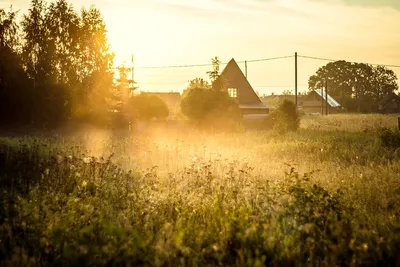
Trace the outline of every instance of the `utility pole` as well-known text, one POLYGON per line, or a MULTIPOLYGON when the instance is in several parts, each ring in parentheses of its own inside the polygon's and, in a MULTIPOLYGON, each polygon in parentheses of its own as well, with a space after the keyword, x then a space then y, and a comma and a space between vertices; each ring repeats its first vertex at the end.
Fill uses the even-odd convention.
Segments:
POLYGON ((321 114, 323 117, 324 113, 324 90, 322 85, 321 90, 321 114))
POLYGON ((329 106, 327 105, 329 104, 328 101, 328 83, 326 79, 325 82, 325 91, 326 107, 326 115, 328 115, 329 106))
POLYGON ((245 74, 246 80, 248 78, 247 71, 247 61, 245 61, 245 74))
POLYGON ((134 58, 135 60, 133 53, 132 55, 132 59, 131 57, 132 65, 132 83, 131 94, 133 94, 133 92, 135 89, 135 81, 134 76, 135 78, 134 73, 135 69, 134 64, 134 58))
POLYGON ((295 52, 295 104, 297 108, 298 106, 298 95, 297 97, 298 91, 298 75, 297 70, 298 72, 297 57, 297 52, 295 52))

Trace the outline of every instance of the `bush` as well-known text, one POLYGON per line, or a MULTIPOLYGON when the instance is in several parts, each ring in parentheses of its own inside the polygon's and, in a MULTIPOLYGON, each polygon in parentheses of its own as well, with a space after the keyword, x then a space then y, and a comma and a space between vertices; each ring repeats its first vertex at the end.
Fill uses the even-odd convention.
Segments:
POLYGON ((138 95, 131 98, 129 104, 131 113, 134 119, 138 120, 149 121, 153 119, 165 119, 169 114, 168 106, 162 99, 157 96, 146 93, 142 93, 138 95))
POLYGON ((400 132, 398 131, 386 128, 382 128, 379 132, 379 136, 382 146, 383 146, 390 149, 396 149, 400 147, 400 132))
POLYGON ((265 127, 276 130, 278 133, 283 134, 289 131, 297 131, 299 127, 300 123, 300 116, 296 106, 292 101, 288 100, 284 100, 276 110, 270 113, 267 117, 264 122, 265 127))
POLYGON ((181 105, 182 113, 198 125, 214 127, 224 125, 235 124, 241 117, 238 104, 235 99, 231 98, 226 90, 215 90, 207 88, 195 87, 197 88, 190 89, 185 98, 182 100, 181 105))

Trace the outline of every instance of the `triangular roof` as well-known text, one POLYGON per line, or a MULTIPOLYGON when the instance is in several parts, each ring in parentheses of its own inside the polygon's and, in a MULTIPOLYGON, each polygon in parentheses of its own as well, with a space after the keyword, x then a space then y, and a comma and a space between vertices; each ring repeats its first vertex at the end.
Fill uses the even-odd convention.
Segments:
MULTIPOLYGON (((328 94, 327 96, 327 100, 328 104, 332 107, 340 107, 341 105, 332 97, 328 94)), ((322 89, 317 89, 313 91, 320 96, 322 95, 320 94, 323 94, 322 97, 326 102, 326 95, 325 91, 322 91, 322 89)))
POLYGON ((236 62, 233 57, 226 66, 218 79, 223 79, 223 82, 227 88, 236 88, 238 93, 237 100, 240 106, 244 108, 267 108, 269 107, 262 102, 255 92, 245 76, 236 62))

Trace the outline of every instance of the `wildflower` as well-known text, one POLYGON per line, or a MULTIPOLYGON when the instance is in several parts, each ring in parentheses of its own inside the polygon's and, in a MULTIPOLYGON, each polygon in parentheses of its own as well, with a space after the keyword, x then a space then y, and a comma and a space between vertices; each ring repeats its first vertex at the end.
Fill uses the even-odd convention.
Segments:
POLYGON ((368 249, 368 244, 367 243, 363 243, 362 245, 362 249, 366 252, 368 249))
POLYGON ((82 183, 82 187, 84 187, 84 189, 87 185, 87 181, 83 181, 82 183))

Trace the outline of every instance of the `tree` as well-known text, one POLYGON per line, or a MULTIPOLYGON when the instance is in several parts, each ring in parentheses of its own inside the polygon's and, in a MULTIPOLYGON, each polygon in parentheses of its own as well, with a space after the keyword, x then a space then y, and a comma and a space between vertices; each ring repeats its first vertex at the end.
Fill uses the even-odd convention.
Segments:
POLYGON ((196 78, 189 81, 189 84, 187 88, 183 90, 182 95, 182 99, 184 99, 187 95, 190 90, 197 88, 202 88, 206 89, 211 90, 211 86, 210 83, 202 78, 196 78))
POLYGON ((164 119, 169 116, 169 111, 166 103, 160 98, 158 96, 147 93, 141 93, 140 95, 134 96, 129 100, 130 112, 134 120, 149 121, 153 119, 164 119))
POLYGON ((207 73, 209 76, 211 83, 211 87, 215 90, 226 90, 226 81, 225 77, 221 76, 220 75, 219 71, 221 62, 217 56, 215 56, 215 57, 211 59, 213 68, 212 70, 207 72, 207 73))
POLYGON ((351 63, 344 61, 338 61, 330 63, 318 69, 315 75, 311 76, 308 83, 309 85, 309 90, 313 90, 323 88, 326 80, 329 82, 329 91, 331 95, 336 96, 344 97, 345 96, 351 96, 353 92, 354 81, 353 80, 351 63))
POLYGON ((219 67, 221 63, 221 62, 217 56, 213 57, 215 58, 211 58, 213 68, 212 70, 207 72, 211 81, 211 82, 215 82, 218 79, 219 75, 219 67))
POLYGON ((0 46, 3 47, 7 47, 15 51, 17 49, 17 45, 19 41, 18 30, 18 26, 16 22, 17 12, 14 11, 10 8, 9 12, 6 12, 5 9, 0 9, 0 46))
POLYGON ((7 13, 4 9, 0 9, 0 125, 13 124, 25 124, 30 122, 32 111, 32 95, 31 84, 23 68, 22 62, 19 54, 18 39, 18 26, 16 22, 17 12, 10 10, 7 13))
POLYGON ((100 11, 93 6, 88 9, 83 8, 80 14, 75 11, 72 6, 68 4, 66 0, 57 0, 47 5, 44 0, 32 0, 29 12, 23 17, 22 24, 24 40, 22 56, 27 74, 33 81, 36 98, 38 117, 47 117, 40 112, 46 112, 41 107, 45 106, 63 109, 68 109, 68 112, 54 111, 49 114, 70 114, 63 119, 72 117, 78 119, 92 120, 107 117, 114 100, 113 74, 112 67, 113 55, 109 50, 106 27, 100 11), (47 101, 61 96, 65 97, 64 101, 59 100, 65 105, 53 105, 47 101), (63 94, 53 89, 53 88, 62 88, 63 94))
POLYGON ((210 84, 205 80, 201 78, 196 78, 192 80, 189 83, 188 89, 197 88, 211 88, 210 84))
POLYGON ((107 120, 110 108, 114 105, 116 92, 113 81, 114 75, 112 68, 114 55, 110 51, 110 47, 108 43, 106 26, 99 10, 92 6, 88 9, 82 9, 82 13, 77 13, 67 0, 56 0, 48 4, 43 0, 32 0, 28 11, 22 18, 20 25, 16 23, 17 12, 0 10, 0 111, 3 111, 0 119, 2 123, 11 122, 21 123, 32 122, 39 126, 55 125, 72 118, 79 118, 107 120), (10 115, 10 108, 17 110, 10 115))
POLYGON ((390 94, 395 91, 396 91, 400 88, 399 87, 396 81, 397 77, 393 70, 391 70, 384 66, 377 66, 373 71, 373 73, 371 79, 373 85, 374 91, 373 91, 375 99, 381 99, 385 96, 390 94))
MULTIPOLYGON (((83 9, 81 13, 81 27, 80 46, 81 48, 80 61, 82 65, 82 81, 91 80, 85 84, 92 85, 84 88, 85 92, 90 93, 95 93, 99 90, 109 90, 111 89, 113 73, 112 69, 113 65, 114 54, 110 52, 110 46, 108 42, 106 25, 99 10, 92 6, 88 9, 83 9), (95 84, 92 77, 93 75, 103 77, 101 85, 99 89, 99 84, 95 84)), ((102 93, 110 93, 108 92, 99 92, 102 93)))
POLYGON ((398 89, 397 78, 394 72, 382 66, 374 67, 368 64, 362 63, 354 63, 343 61, 336 61, 328 64, 318 69, 316 73, 309 78, 309 90, 322 89, 327 81, 329 94, 338 99, 344 107, 351 111, 367 112, 376 111, 378 102, 386 95, 393 92, 398 89))
POLYGON ((46 28, 46 14, 47 6, 43 0, 32 0, 31 5, 28 11, 28 14, 24 15, 21 23, 23 32, 24 42, 22 49, 22 56, 27 74, 34 82, 34 84, 43 84, 51 80, 52 72, 52 54, 54 49, 48 38, 48 32, 46 28))
POLYGON ((211 90, 207 88, 197 87, 189 90, 186 96, 182 99, 181 105, 182 113, 191 120, 199 125, 208 125, 212 127, 225 122, 236 122, 241 118, 238 104, 235 99, 229 97, 228 91, 211 90))
POLYGON ((284 90, 282 93, 282 95, 293 95, 293 92, 290 90, 284 90))
POLYGON ((60 84, 68 84, 72 87, 79 81, 78 70, 80 68, 78 59, 82 52, 80 51, 81 47, 79 44, 79 40, 81 36, 80 27, 80 20, 78 15, 75 11, 72 6, 68 4, 66 0, 58 0, 50 4, 46 13, 45 20, 46 29, 48 34, 48 40, 54 49, 52 58, 53 62, 52 66, 56 78, 56 82, 60 84))

